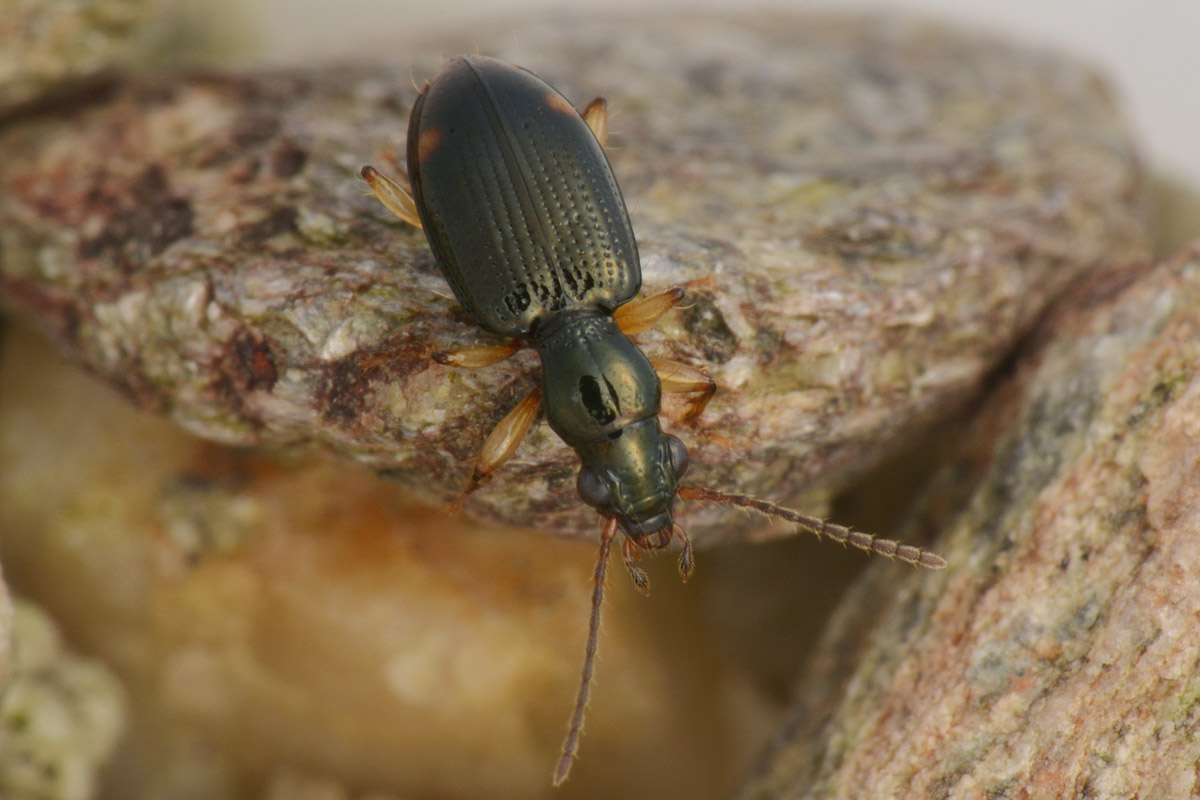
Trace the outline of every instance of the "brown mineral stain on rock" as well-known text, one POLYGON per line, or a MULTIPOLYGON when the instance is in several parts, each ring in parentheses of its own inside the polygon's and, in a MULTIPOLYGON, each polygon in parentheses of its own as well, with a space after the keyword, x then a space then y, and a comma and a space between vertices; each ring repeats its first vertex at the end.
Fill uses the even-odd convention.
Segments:
POLYGON ((270 344, 263 336, 252 331, 243 330, 235 332, 226 344, 227 360, 227 367, 224 372, 225 378, 231 382, 238 393, 256 390, 270 391, 278 377, 278 373, 270 344))

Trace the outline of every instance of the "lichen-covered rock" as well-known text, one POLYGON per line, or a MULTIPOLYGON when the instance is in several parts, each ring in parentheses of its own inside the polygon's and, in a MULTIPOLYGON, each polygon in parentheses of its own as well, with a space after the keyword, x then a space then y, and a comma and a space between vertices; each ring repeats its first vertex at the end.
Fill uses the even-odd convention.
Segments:
MULTIPOLYGON (((716 377, 720 389, 705 420, 714 437, 687 433, 696 483, 794 498, 844 484, 974 392, 1055 295, 1099 264, 1133 262, 1146 254, 1141 180, 1125 127, 1093 73, 1065 58, 912 22, 788 17, 749 20, 697 16, 643 21, 540 21, 489 44, 472 31, 459 45, 517 61, 541 73, 581 106, 598 93, 608 96, 615 130, 610 155, 632 211, 649 291, 696 279, 688 306, 639 340, 652 355, 698 363, 716 377)), ((428 350, 481 341, 435 269, 421 232, 392 221, 355 176, 359 166, 401 151, 416 76, 432 75, 447 41, 393 67, 186 76, 122 84, 107 103, 11 126, 0 135, 0 296, 47 331, 70 357, 109 380, 140 406, 163 412, 191 431, 227 445, 316 443, 388 473, 428 500, 446 500, 462 483, 488 431, 537 380, 531 353, 486 370, 445 369, 426 358, 428 350)), ((490 519, 591 538, 595 516, 574 498, 575 456, 543 425, 467 510, 490 519)), ((717 512, 691 512, 688 522, 700 542, 745 530, 717 512)))
POLYGON ((944 475, 943 490, 983 474, 970 502, 938 546, 951 564, 945 572, 897 584, 894 573, 878 570, 849 597, 826 636, 777 747, 743 798, 908 797, 1008 797, 1180 798, 1196 796, 1200 763, 1200 547, 1200 244, 1156 267, 1113 272, 1078 285, 1044 324, 975 427, 974 445, 944 475))
POLYGON ((98 772, 108 764, 126 721, 125 691, 106 668, 93 659, 83 659, 66 651, 54 622, 32 603, 17 600, 13 619, 15 663, 10 681, 0 687, 0 796, 8 800, 88 800, 96 795, 98 772))

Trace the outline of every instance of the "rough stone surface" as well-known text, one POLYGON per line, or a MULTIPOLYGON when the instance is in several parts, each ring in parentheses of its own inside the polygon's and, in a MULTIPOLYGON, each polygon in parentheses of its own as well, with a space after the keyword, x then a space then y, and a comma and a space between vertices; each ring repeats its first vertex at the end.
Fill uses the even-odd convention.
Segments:
POLYGON ((945 572, 896 584, 894 574, 876 570, 841 607, 802 686, 789 725, 744 798, 911 797, 915 798, 1192 797, 1200 790, 1200 556, 1195 539, 1200 530, 1200 245, 1157 266, 1113 272, 1080 284, 1043 324, 974 427, 973 444, 931 490, 920 525, 950 523, 939 546, 951 565, 945 572), (961 496, 975 478, 981 478, 961 516, 947 516, 943 498, 961 496))
MULTIPOLYGON (((694 280, 689 307, 639 339, 649 353, 702 365, 721 387, 705 419, 714 437, 687 431, 696 483, 812 503, 910 441, 917 431, 972 396, 1053 297, 1097 265, 1135 261, 1145 253, 1142 183, 1124 126, 1095 74, 1062 57, 916 23, 793 17, 745 20, 670 17, 642 22, 545 21, 523 27, 520 40, 441 42, 395 67, 329 68, 280 73, 198 74, 121 85, 109 101, 69 114, 11 124, 0 139, 0 292, 8 307, 34 319, 70 357, 110 381, 141 407, 165 413, 194 433, 225 444, 318 445, 386 472, 428 502, 453 497, 490 428, 536 381, 533 354, 477 372, 443 368, 424 358, 428 350, 482 341, 437 273, 421 233, 391 220, 354 176, 360 165, 400 151, 416 77, 433 74, 437 52, 483 50, 531 66, 581 104, 604 93, 612 110, 612 159, 638 230, 647 291, 694 280)), ((575 456, 541 425, 499 477, 466 506, 475 516, 593 538, 595 516, 574 498, 575 456)), ((694 511, 686 521, 702 544, 745 532, 724 513, 694 511)))

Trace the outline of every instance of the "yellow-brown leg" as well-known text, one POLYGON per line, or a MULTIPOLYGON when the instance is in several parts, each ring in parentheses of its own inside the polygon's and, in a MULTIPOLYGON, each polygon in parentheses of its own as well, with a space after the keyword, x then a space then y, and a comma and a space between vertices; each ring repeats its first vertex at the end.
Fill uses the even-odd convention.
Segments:
POLYGON ((641 555, 640 549, 632 539, 626 537, 622 543, 622 553, 624 562, 638 591, 647 597, 650 592, 649 579, 645 571, 633 564, 641 555))
POLYGON ((582 114, 583 118, 596 137, 602 147, 606 146, 608 133, 607 112, 607 101, 602 97, 598 97, 589 103, 582 114))
POLYGON ((684 286, 676 286, 657 294, 636 299, 619 307, 613 315, 621 331, 627 335, 634 335, 651 329, 663 315, 681 301, 685 294, 684 286))
MULTIPOLYGON (((361 174, 379 200, 400 219, 417 227, 421 227, 419 215, 405 176, 403 185, 368 164, 362 168, 361 174)), ((515 340, 499 345, 478 345, 431 353, 432 359, 444 365, 468 368, 479 368, 493 365, 510 357, 520 350, 523 345, 520 341, 515 340)))
POLYGON ((666 360, 652 360, 651 363, 657 372, 661 382, 663 391, 671 393, 682 393, 695 395, 688 403, 687 409, 678 421, 695 428, 699 418, 716 391, 716 383, 711 377, 698 369, 682 363, 666 360))
POLYGON ((683 550, 679 562, 679 570, 681 577, 684 582, 688 581, 694 572, 695 564, 691 539, 683 528, 678 525, 674 525, 673 533, 682 540, 683 550))
POLYGON ((401 220, 417 227, 422 227, 416 205, 405 175, 403 184, 389 177, 374 167, 368 165, 363 167, 360 173, 378 199, 401 220))
POLYGON ((518 340, 513 340, 499 345, 481 345, 467 346, 450 350, 434 352, 430 357, 434 360, 443 365, 467 368, 479 368, 493 365, 507 359, 517 353, 524 344, 518 340))
POLYGON ((532 391, 499 422, 489 435, 484 444, 469 483, 462 493, 450 506, 448 510, 452 513, 457 512, 466 498, 486 481, 492 473, 512 457, 534 422, 541 403, 541 387, 532 391))

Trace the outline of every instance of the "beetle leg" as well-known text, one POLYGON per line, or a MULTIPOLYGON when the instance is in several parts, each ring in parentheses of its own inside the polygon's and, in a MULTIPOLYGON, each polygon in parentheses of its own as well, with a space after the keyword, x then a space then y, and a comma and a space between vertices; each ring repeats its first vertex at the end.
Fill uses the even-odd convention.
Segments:
POLYGON ((467 346, 450 350, 434 352, 430 357, 435 361, 443 365, 467 368, 478 368, 494 365, 512 356, 520 350, 524 343, 518 340, 512 340, 500 345, 481 345, 467 346))
POLYGON ((625 565, 638 591, 647 597, 650 592, 649 579, 645 571, 634 565, 634 561, 641 556, 634 541, 626 536, 622 544, 622 554, 625 565))
POLYGON ((447 510, 451 513, 457 513, 467 496, 480 487, 490 476, 496 470, 512 457, 534 422, 541 403, 541 387, 532 391, 499 422, 486 439, 468 485, 447 510))
POLYGON ((370 187, 375 196, 394 214, 402 220, 419 228, 422 227, 416 204, 412 195, 411 189, 394 180, 372 166, 366 165, 361 170, 360 174, 370 187))
POLYGON ((663 292, 634 300, 621 306, 613 312, 613 316, 622 332, 627 335, 634 335, 651 329, 664 314, 679 303, 685 295, 683 286, 675 286, 663 292))
POLYGON ((652 360, 651 363, 657 372, 664 392, 694 394, 694 398, 689 401, 687 409, 679 421, 686 425, 694 427, 697 423, 698 419, 715 393, 717 384, 711 377, 698 369, 682 363, 666 360, 652 360))
POLYGON ((688 581, 694 572, 695 564, 691 539, 683 528, 678 525, 674 525, 673 532, 683 542, 683 551, 679 561, 679 569, 681 577, 684 582, 688 581))
POLYGON ((591 130, 602 147, 606 146, 608 133, 607 110, 607 101, 602 97, 597 97, 589 103, 582 114, 583 119, 591 130))

